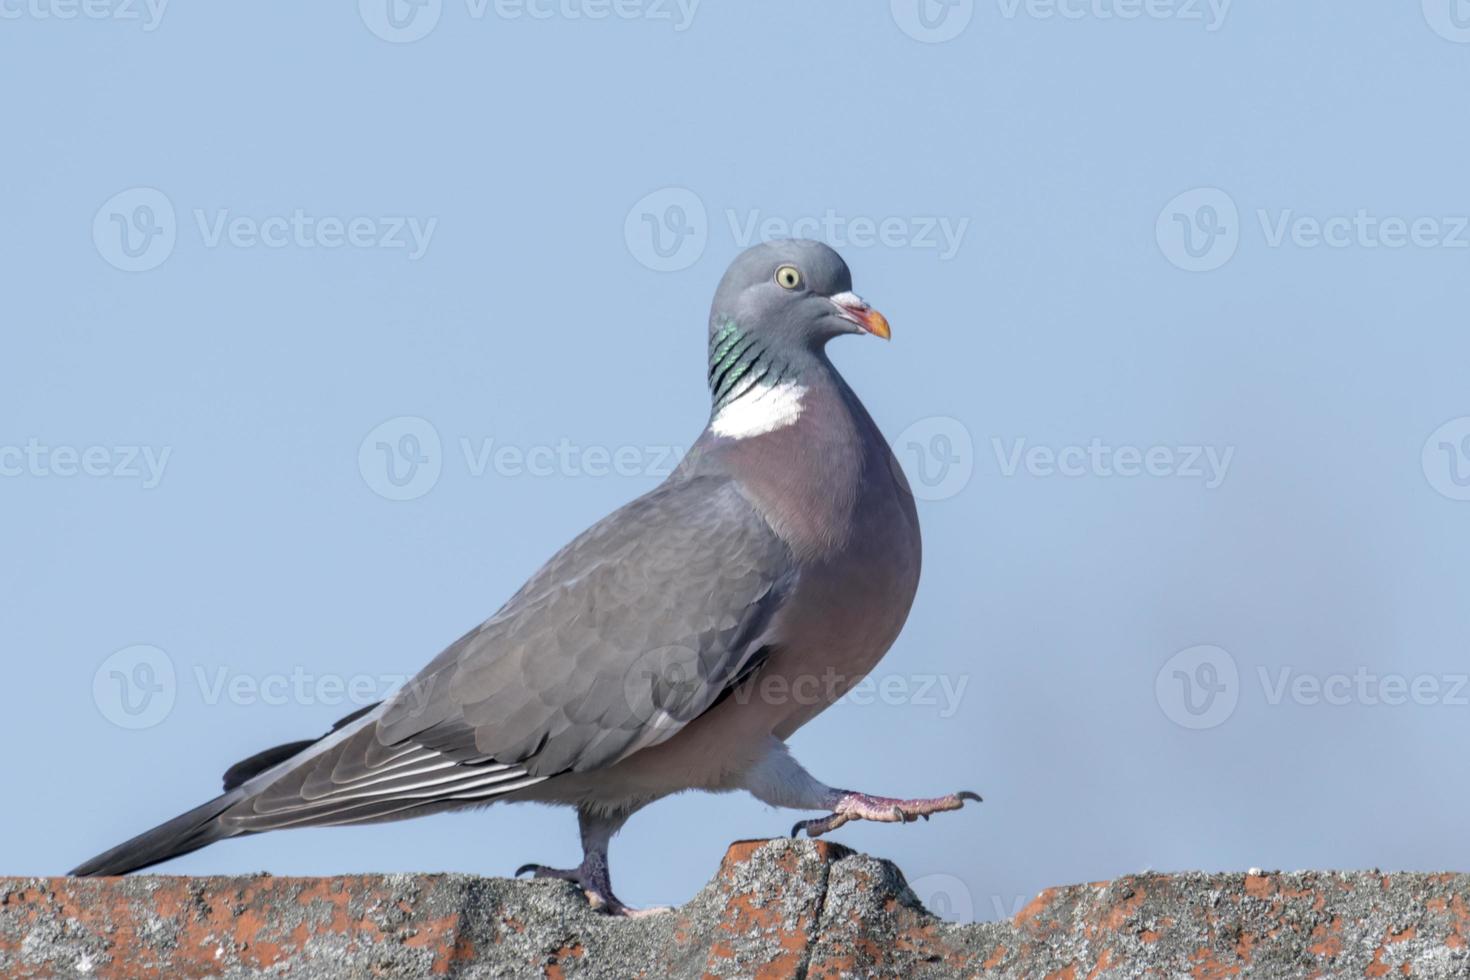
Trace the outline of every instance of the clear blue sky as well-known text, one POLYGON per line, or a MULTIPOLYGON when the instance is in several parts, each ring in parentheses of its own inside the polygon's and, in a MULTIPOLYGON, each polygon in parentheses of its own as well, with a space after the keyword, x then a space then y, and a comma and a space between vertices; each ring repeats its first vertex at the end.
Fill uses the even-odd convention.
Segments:
MULTIPOLYGON (((1102 0, 815 2, 477 0, 242 7, 0 0, 1 160, 0 598, 9 743, 0 873, 51 874, 212 795, 224 768, 261 747, 316 734, 489 614, 556 548, 591 521, 652 485, 705 422, 704 317, 724 263, 761 235, 815 234, 845 252, 859 289, 894 323, 894 342, 842 340, 833 355, 903 456, 921 491, 927 565, 913 617, 867 697, 834 708, 795 737, 796 754, 825 781, 895 795, 979 789, 986 803, 912 827, 850 825, 836 839, 893 859, 950 914, 995 918, 1043 887, 1151 868, 1466 868, 1470 711, 1470 420, 1465 94, 1470 76, 1470 9, 1439 0, 1391 5, 1102 0)), ((226 843, 168 865, 171 872, 457 870, 506 875, 521 862, 572 863, 578 847, 570 813, 504 807, 377 828, 292 832, 226 843)), ((679 903, 709 877, 729 840, 782 833, 798 817, 742 798, 685 796, 650 807, 613 844, 614 882, 632 904, 679 903)))

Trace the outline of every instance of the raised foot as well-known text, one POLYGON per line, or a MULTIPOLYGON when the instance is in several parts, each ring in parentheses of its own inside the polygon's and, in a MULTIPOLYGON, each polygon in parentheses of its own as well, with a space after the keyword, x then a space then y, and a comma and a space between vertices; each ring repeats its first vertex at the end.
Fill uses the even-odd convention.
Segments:
POLYGON ((800 821, 793 828, 791 836, 796 838, 804 829, 808 836, 814 838, 833 830, 852 820, 866 820, 882 822, 912 822, 920 818, 927 820, 931 814, 961 809, 967 800, 981 802, 982 798, 974 792, 963 791, 942 797, 922 799, 900 799, 876 796, 847 791, 837 803, 832 813, 824 817, 800 821))
POLYGON ((670 907, 654 907, 646 909, 639 909, 626 906, 613 893, 605 873, 600 875, 586 868, 559 869, 532 863, 521 866, 516 870, 515 877, 519 877, 528 872, 536 879, 552 879, 570 881, 580 886, 593 909, 618 917, 637 918, 672 911, 670 907))

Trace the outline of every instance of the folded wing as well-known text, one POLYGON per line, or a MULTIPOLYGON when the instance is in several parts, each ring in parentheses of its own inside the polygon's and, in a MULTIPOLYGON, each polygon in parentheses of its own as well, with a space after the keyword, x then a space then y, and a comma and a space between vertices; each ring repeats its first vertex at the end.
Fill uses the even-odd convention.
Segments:
POLYGON ((258 778, 259 787, 225 814, 225 823, 243 833, 286 826, 383 820, 494 799, 564 772, 598 770, 668 738, 708 708, 758 660, 772 618, 790 592, 795 572, 789 551, 729 480, 706 477, 667 483, 595 524, 550 560, 497 614, 449 647, 389 702, 258 778))

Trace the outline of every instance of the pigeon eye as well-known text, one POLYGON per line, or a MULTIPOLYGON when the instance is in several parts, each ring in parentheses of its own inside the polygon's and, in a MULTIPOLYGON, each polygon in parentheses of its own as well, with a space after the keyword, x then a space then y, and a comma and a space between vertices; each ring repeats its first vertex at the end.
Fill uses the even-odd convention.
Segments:
POLYGON ((795 266, 789 265, 783 265, 776 270, 775 279, 778 284, 788 290, 794 290, 801 285, 801 274, 795 266))

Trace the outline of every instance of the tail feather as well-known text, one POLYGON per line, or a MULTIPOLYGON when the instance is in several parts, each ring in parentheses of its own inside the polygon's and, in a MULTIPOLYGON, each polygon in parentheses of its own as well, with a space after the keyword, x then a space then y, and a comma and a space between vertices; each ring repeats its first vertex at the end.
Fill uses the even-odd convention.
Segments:
POLYGON ((329 734, 313 742, 297 742, 269 749, 233 766, 225 775, 225 793, 78 866, 72 876, 116 876, 138 871, 225 839, 291 827, 326 826, 386 821, 486 804, 546 780, 547 776, 533 776, 520 766, 499 763, 475 749, 473 729, 463 725, 430 731, 426 739, 386 745, 380 741, 374 705, 345 718, 329 734))
POLYGON ((112 876, 128 874, 194 851, 222 839, 239 835, 241 830, 225 827, 219 816, 242 797, 240 793, 227 793, 215 799, 168 821, 89 860, 69 873, 74 876, 112 876))
POLYGON ((221 816, 257 791, 279 773, 273 772, 317 745, 348 736, 342 730, 365 719, 378 705, 362 707, 341 720, 321 739, 301 741, 268 749, 232 766, 224 775, 224 794, 93 858, 69 873, 74 876, 114 876, 127 874, 200 849, 223 839, 251 834, 256 831, 236 825, 227 826, 221 816))

